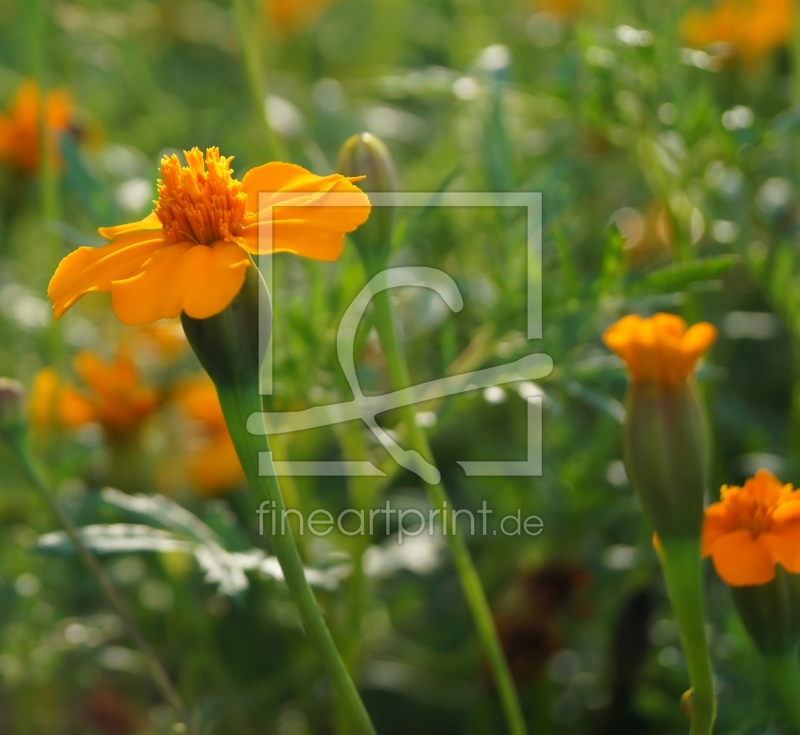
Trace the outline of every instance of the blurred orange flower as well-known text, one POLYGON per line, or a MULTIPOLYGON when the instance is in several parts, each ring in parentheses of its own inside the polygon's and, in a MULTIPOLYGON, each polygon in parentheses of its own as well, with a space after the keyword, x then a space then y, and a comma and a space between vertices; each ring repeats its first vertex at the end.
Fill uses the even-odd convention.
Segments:
POLYGON ((149 356, 156 356, 160 361, 168 363, 176 360, 183 356, 190 348, 180 320, 165 320, 142 326, 131 337, 130 341, 137 353, 143 353, 149 356))
POLYGON ((765 584, 775 577, 775 564, 780 563, 789 573, 800 574, 800 491, 796 491, 791 484, 784 484, 768 471, 761 469, 741 487, 723 486, 721 490, 721 500, 709 506, 705 512, 702 536, 702 557, 711 557, 718 575, 731 586, 748 586, 765 584))
MULTIPOLYGON (((14 98, 6 114, 0 116, 0 160, 20 170, 30 173, 36 172, 39 166, 40 158, 39 129, 41 110, 41 96, 36 81, 26 80, 18 88, 14 98)), ((44 113, 44 123, 47 130, 49 143, 55 147, 58 133, 68 129, 74 108, 68 93, 62 89, 54 89, 47 94, 44 113)))
POLYGON ((119 436, 136 432, 159 406, 160 398, 158 392, 141 384, 139 374, 127 350, 121 349, 113 362, 107 362, 94 353, 82 352, 75 357, 74 368, 86 389, 81 390, 70 384, 62 382, 54 368, 46 368, 40 371, 34 380, 29 401, 29 412, 33 424, 46 427, 54 425, 69 429, 78 428, 90 423, 99 423, 111 436, 119 436))
POLYGON ((273 24, 283 33, 291 33, 311 23, 337 0, 266 0, 266 10, 273 24))
POLYGON ((184 415, 197 426, 197 441, 187 448, 185 460, 186 471, 195 489, 201 496, 215 496, 235 488, 243 482, 244 474, 226 424, 215 388, 211 380, 204 376, 185 381, 177 390, 175 400, 184 415))
POLYGON ((222 311, 238 293, 243 284, 251 253, 290 252, 317 260, 332 261, 341 255, 345 234, 357 228, 369 217, 370 201, 352 182, 360 179, 335 174, 321 178, 294 164, 272 162, 250 170, 240 182, 232 177, 231 158, 221 157, 217 148, 208 148, 205 158, 198 148, 184 153, 189 166, 182 167, 177 156, 163 157, 155 211, 139 222, 100 229, 100 234, 114 242, 98 248, 81 247, 63 259, 47 288, 56 320, 85 293, 96 291, 110 292, 115 315, 126 325, 140 325, 178 316, 183 312, 196 319, 205 319, 222 311), (356 206, 336 206, 329 194, 352 194, 356 206), (265 225, 265 242, 259 242, 259 227, 265 225))
POLYGON ((689 45, 698 48, 719 44, 730 46, 731 52, 748 61, 756 60, 771 51, 787 44, 791 38, 793 18, 792 0, 719 0, 716 6, 708 10, 695 9, 688 12, 683 19, 683 35, 689 45))
POLYGON ((634 381, 652 380, 665 385, 673 386, 691 375, 699 358, 715 341, 717 333, 715 326, 705 322, 698 323, 687 330, 685 321, 676 315, 659 313, 645 320, 637 315, 626 316, 611 326, 603 335, 603 342, 624 361, 634 381))
POLYGON ((563 20, 574 16, 578 14, 584 4, 584 0, 538 0, 537 5, 541 10, 563 20))

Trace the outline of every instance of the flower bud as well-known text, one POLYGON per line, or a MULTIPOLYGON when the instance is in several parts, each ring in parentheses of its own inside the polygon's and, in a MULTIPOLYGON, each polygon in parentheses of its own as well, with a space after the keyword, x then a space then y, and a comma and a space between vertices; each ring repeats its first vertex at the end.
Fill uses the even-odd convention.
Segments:
POLYGON ((773 580, 760 585, 731 587, 734 604, 744 625, 753 641, 765 657, 780 655, 794 650, 800 640, 800 575, 788 573, 778 564, 773 580))
POLYGON ((187 339, 205 370, 219 389, 258 385, 261 367, 271 335, 271 308, 269 294, 261 275, 256 266, 247 268, 244 283, 239 293, 223 311, 207 319, 195 319, 182 312, 181 320, 187 339))
MULTIPOLYGON (((397 171, 390 152, 383 142, 377 137, 369 133, 360 133, 349 138, 341 147, 336 170, 345 176, 366 176, 359 186, 368 195, 372 193, 393 194, 397 189, 397 171)), ((395 206, 378 206, 373 205, 372 214, 365 224, 350 234, 370 275, 378 272, 386 267, 391 248, 394 228, 395 206)), ((392 195, 391 200, 392 205, 395 199, 392 195)))
POLYGON ((716 338, 716 331, 712 325, 701 322, 687 330, 685 322, 676 315, 658 314, 648 320, 633 316, 624 317, 604 333, 604 342, 625 361, 631 380, 626 400, 626 415, 623 427, 623 449, 627 473, 648 518, 663 542, 672 538, 699 538, 702 524, 704 496, 709 463, 709 439, 705 414, 692 374, 698 359, 716 338))
POLYGON ((0 432, 4 432, 22 426, 25 422, 24 388, 18 381, 6 378, 0 378, 0 432))
POLYGON ((647 516, 662 540, 678 536, 698 537, 702 526, 703 502, 709 463, 709 440, 704 412, 694 381, 685 381, 675 386, 666 386, 653 381, 632 382, 626 399, 626 416, 623 428, 623 449, 627 473, 647 516))

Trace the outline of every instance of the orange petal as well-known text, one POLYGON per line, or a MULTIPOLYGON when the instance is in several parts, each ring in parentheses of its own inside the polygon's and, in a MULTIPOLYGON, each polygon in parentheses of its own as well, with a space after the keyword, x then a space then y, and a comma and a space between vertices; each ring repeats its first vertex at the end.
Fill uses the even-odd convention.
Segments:
POLYGON ((217 242, 209 246, 186 243, 170 246, 157 254, 143 266, 139 274, 131 278, 113 283, 111 288, 113 308, 119 320, 128 325, 146 324, 165 318, 176 318, 183 310, 190 316, 200 319, 207 318, 221 312, 238 293, 244 281, 245 270, 251 263, 248 256, 239 246, 224 242, 217 242))
POLYGON ((314 191, 313 180, 319 178, 299 165, 280 162, 271 162, 252 169, 246 173, 242 180, 242 191, 247 194, 248 200, 247 210, 252 212, 259 211, 259 194, 266 193, 272 194, 283 191, 314 191), (310 189, 300 189, 296 187, 305 185, 313 187, 310 189))
POLYGON ((786 523, 800 520, 800 497, 794 500, 794 496, 798 495, 797 491, 791 494, 792 499, 788 500, 777 507, 773 512, 773 521, 777 523, 786 523))
POLYGON ((727 512, 724 503, 720 502, 716 502, 706 508, 704 515, 702 530, 702 557, 706 558, 711 555, 713 546, 719 538, 726 534, 730 531, 730 527, 727 521, 727 512))
POLYGON ((782 524, 775 524, 771 530, 761 535, 761 539, 768 549, 774 561, 781 563, 786 570, 794 575, 800 573, 800 522, 782 524))
POLYGON ((109 291, 114 280, 131 277, 153 253, 165 247, 166 243, 159 234, 134 232, 122 236, 112 243, 99 248, 81 247, 64 258, 59 265, 48 287, 48 296, 53 303, 55 319, 59 319, 67 309, 86 293, 94 291, 109 291))
POLYGON ((349 179, 338 174, 320 177, 292 164, 270 163, 252 170, 243 178, 242 187, 248 197, 248 211, 255 212, 261 210, 259 221, 246 227, 242 233, 241 246, 253 253, 290 252, 314 259, 331 261, 339 257, 342 251, 345 233, 353 231, 368 218, 371 206, 366 195, 349 179))
POLYGON ((135 222, 121 225, 99 228, 98 232, 103 237, 112 240, 126 233, 138 231, 148 231, 162 229, 162 224, 154 212, 152 212, 142 220, 135 222))
POLYGON ((163 248, 141 266, 138 273, 129 278, 113 282, 111 288, 113 309, 120 321, 129 326, 152 323, 164 318, 173 318, 179 316, 182 309, 184 294, 176 285, 182 256, 195 247, 192 243, 181 243, 163 248))
POLYGON ((59 399, 59 418, 63 426, 67 428, 76 428, 87 424, 97 420, 96 412, 94 404, 88 399, 76 390, 70 386, 66 386, 62 389, 59 399))
POLYGON ((754 539, 749 531, 740 529, 727 534, 717 539, 712 548, 712 559, 716 570, 721 579, 731 586, 747 586, 764 584, 775 577, 775 563, 768 547, 760 538, 754 539))

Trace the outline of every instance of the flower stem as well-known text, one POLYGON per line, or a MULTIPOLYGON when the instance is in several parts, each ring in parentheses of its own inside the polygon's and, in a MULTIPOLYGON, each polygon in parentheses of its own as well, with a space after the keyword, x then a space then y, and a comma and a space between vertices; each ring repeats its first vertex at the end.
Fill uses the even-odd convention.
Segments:
POLYGON ((781 655, 765 656, 765 661, 774 686, 782 702, 785 712, 789 719, 795 732, 800 733, 800 665, 798 661, 798 651, 796 645, 788 652, 781 655))
MULTIPOLYGON (((456 533, 449 533, 445 536, 461 584, 497 687, 509 731, 513 735, 526 735, 527 731, 523 713, 515 687, 500 641, 487 598, 464 538, 456 533)), ((411 385, 409 369, 395 329, 392 307, 388 290, 381 290, 375 294, 373 301, 376 319, 376 326, 386 358, 393 390, 403 390, 411 385)), ((407 405, 400 409, 411 447, 429 463, 433 463, 433 456, 425 431, 416 424, 413 406, 407 405)), ((430 498, 435 508, 441 511, 444 519, 449 498, 444 485, 440 482, 435 484, 425 483, 430 498)))
POLYGON ((5 435, 21 466, 31 483, 41 495, 61 523, 71 542, 82 558, 111 606, 123 622, 130 636, 148 662, 152 676, 163 697, 172 707, 190 735, 198 735, 192 722, 188 710, 153 649, 139 629, 129 608, 95 556, 84 544, 77 527, 55 499, 43 474, 28 447, 25 428, 21 426, 8 431, 5 435))
POLYGON ((339 705, 347 708, 353 721, 363 735, 377 735, 374 727, 352 679, 331 635, 316 599, 307 581, 299 552, 290 526, 282 522, 285 517, 285 505, 274 469, 267 435, 253 435, 247 431, 246 424, 251 415, 262 413, 261 397, 256 383, 239 383, 229 386, 217 386, 220 401, 231 436, 248 480, 262 499, 271 503, 270 510, 281 521, 276 534, 270 534, 270 542, 281 566, 290 592, 298 608, 307 634, 318 650, 324 661, 340 699, 339 705))
POLYGON ((710 735, 716 715, 716 702, 714 691, 713 676, 706 637, 701 559, 699 540, 690 538, 662 539, 664 573, 674 616, 677 624, 692 688, 692 699, 690 735, 710 735))
POLYGON ((256 32, 259 26, 250 0, 232 0, 235 17, 243 54, 249 87, 256 114, 262 126, 267 147, 267 156, 272 160, 286 160, 287 153, 283 142, 269 122, 267 114, 268 88, 256 32))

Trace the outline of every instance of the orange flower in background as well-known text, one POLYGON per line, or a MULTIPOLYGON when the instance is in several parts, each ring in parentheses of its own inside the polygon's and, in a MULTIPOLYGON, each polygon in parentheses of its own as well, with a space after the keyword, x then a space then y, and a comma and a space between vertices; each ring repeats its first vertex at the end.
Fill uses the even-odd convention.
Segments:
POLYGON ((29 401, 29 412, 33 424, 46 427, 54 425, 71 430, 92 423, 99 423, 110 435, 120 435, 135 432, 158 407, 160 400, 158 392, 141 384, 139 374, 127 350, 121 350, 113 362, 107 362, 94 353, 82 352, 75 357, 74 368, 86 389, 82 390, 63 382, 52 368, 46 368, 39 372, 34 380, 29 401))
POLYGON ((676 315, 659 313, 647 319, 634 315, 626 316, 611 326, 603 335, 603 342, 624 361, 634 381, 652 380, 665 385, 673 386, 691 375, 699 359, 715 341, 717 333, 715 326, 705 322, 698 323, 687 330, 685 321, 676 315))
POLYGON ((244 481, 244 473, 228 430, 215 388, 210 379, 202 377, 186 381, 177 391, 176 403, 188 419, 194 423, 197 430, 193 441, 187 449, 185 460, 186 471, 193 485, 200 495, 213 496, 232 490, 244 481))
POLYGON ((733 53, 749 61, 756 60, 771 51, 787 44, 791 38, 793 18, 792 0, 720 0, 716 6, 709 10, 696 9, 687 13, 683 20, 683 35, 689 45, 698 48, 719 44, 728 45, 733 53))
POLYGON ((142 326, 131 335, 130 342, 137 353, 150 357, 156 357, 161 363, 168 363, 176 361, 189 351, 189 345, 180 320, 167 320, 142 326))
POLYGON ((221 157, 217 148, 208 149, 205 156, 196 148, 184 153, 189 166, 182 166, 176 156, 163 157, 155 210, 140 222, 100 229, 100 234, 113 242, 98 248, 82 247, 65 257, 47 288, 56 320, 85 293, 96 291, 110 292, 115 315, 126 325, 139 325, 179 316, 183 312, 196 319, 205 319, 222 311, 241 290, 247 268, 252 265, 249 254, 287 252, 318 260, 333 261, 341 255, 345 235, 368 219, 370 208, 369 199, 352 182, 360 180, 335 174, 319 177, 294 164, 272 162, 248 171, 241 182, 233 178, 229 158, 221 157), (336 206, 335 194, 350 194, 353 206, 336 206))
POLYGON ((718 575, 731 586, 748 586, 765 584, 775 577, 775 564, 781 564, 788 573, 800 574, 800 491, 796 491, 791 484, 784 484, 768 471, 761 469, 741 487, 723 486, 721 490, 721 500, 709 506, 705 512, 702 536, 702 557, 711 557, 718 575))
POLYGON ((266 9, 272 23, 283 33, 291 33, 313 22, 330 6, 334 4, 337 0, 266 0, 266 9))
MULTIPOLYGON (((21 83, 6 114, 0 116, 0 160, 16 168, 32 174, 38 170, 40 159, 40 150, 39 129, 41 110, 41 97, 38 86, 34 81, 28 80, 21 83)), ((73 105, 67 92, 61 89, 54 89, 47 94, 44 113, 44 121, 48 134, 50 143, 54 145, 59 132, 68 129, 73 112, 73 105)))
POLYGON ((538 8, 559 18, 564 19, 570 18, 578 14, 584 4, 584 0, 539 0, 536 4, 538 8))

